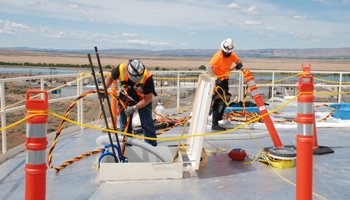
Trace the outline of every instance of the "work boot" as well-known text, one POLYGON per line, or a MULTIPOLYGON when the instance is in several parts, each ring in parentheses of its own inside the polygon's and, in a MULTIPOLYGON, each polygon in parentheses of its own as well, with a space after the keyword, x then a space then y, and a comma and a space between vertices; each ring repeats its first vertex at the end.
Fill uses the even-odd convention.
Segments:
POLYGON ((211 129, 214 130, 221 131, 225 131, 226 129, 218 125, 218 122, 221 117, 222 119, 222 117, 219 112, 217 108, 217 107, 216 105, 213 109, 212 118, 212 125, 211 129))
POLYGON ((226 128, 224 128, 218 125, 214 125, 210 128, 213 130, 224 131, 226 131, 226 128))

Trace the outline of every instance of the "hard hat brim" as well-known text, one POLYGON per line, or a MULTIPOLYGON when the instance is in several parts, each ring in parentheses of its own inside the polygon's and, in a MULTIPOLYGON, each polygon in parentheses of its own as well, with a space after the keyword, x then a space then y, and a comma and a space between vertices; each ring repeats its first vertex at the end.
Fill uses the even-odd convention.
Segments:
POLYGON ((225 39, 221 44, 221 48, 224 52, 229 53, 233 52, 233 49, 235 48, 230 49, 232 50, 227 50, 224 46, 225 39))
POLYGON ((142 79, 144 75, 139 76, 135 76, 131 75, 128 71, 128 76, 130 80, 134 82, 138 82, 142 79))

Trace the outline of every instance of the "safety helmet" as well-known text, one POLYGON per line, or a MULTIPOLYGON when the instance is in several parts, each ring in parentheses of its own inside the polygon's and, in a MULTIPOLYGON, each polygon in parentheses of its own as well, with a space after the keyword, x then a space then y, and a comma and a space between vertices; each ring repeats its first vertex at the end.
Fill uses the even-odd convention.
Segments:
POLYGON ((134 82, 138 82, 139 81, 143 78, 145 69, 145 67, 139 60, 135 59, 136 60, 130 60, 127 67, 127 71, 129 76, 129 79, 134 82))
POLYGON ((227 53, 233 52, 234 46, 235 48, 235 44, 234 41, 230 38, 228 38, 222 42, 221 45, 222 50, 227 53))

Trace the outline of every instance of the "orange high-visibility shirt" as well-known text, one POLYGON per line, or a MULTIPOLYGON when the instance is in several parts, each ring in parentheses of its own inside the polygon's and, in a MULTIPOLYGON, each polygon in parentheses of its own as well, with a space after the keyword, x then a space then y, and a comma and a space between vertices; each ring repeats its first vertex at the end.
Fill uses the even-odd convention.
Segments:
POLYGON ((233 52, 231 53, 230 57, 224 57, 222 50, 220 50, 216 52, 211 59, 210 64, 212 67, 213 65, 213 70, 215 74, 220 80, 229 79, 229 74, 232 63, 236 63, 237 64, 240 60, 238 56, 233 52))

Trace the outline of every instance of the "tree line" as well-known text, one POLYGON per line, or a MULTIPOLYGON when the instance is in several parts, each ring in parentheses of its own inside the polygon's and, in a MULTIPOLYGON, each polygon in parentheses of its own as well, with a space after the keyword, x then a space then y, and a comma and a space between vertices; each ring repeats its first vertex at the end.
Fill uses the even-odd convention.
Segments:
MULTIPOLYGON (((0 65, 4 65, 19 66, 31 66, 48 67, 58 67, 75 68, 90 68, 90 65, 88 64, 81 64, 83 65, 75 64, 63 64, 45 63, 32 63, 28 62, 20 63, 10 62, 6 62, 0 61, 0 65)), ((111 68, 110 64, 104 67, 107 68, 111 68)))
MULTIPOLYGON (((30 66, 47 67, 54 67, 71 68, 90 68, 90 65, 88 64, 81 64, 83 65, 75 64, 63 64, 45 63, 32 63, 28 62, 20 63, 10 62, 6 62, 0 61, 0 65, 18 66, 30 66)), ((157 72, 159 70, 165 71, 168 69, 162 68, 161 68, 158 66, 154 68, 157 72)), ((204 70, 207 68, 203 65, 202 65, 197 68, 200 70, 204 70)), ((107 69, 111 69, 112 67, 111 65, 107 65, 103 67, 107 69)))

